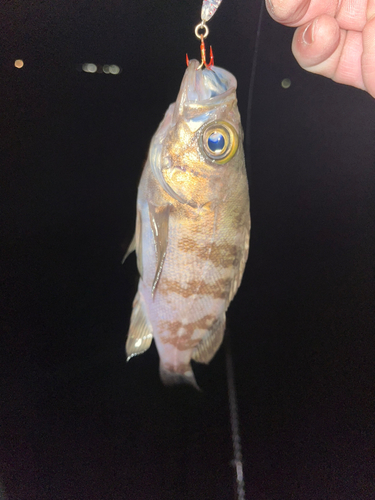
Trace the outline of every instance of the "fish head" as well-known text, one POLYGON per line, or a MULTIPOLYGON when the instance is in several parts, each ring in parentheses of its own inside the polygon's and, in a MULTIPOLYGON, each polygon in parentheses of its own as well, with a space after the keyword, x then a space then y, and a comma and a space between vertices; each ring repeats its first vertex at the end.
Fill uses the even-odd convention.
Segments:
POLYGON ((201 207, 207 204, 223 201, 229 184, 234 181, 236 171, 244 168, 243 137, 240 116, 237 105, 236 91, 237 83, 235 77, 227 71, 214 66, 210 69, 197 70, 199 63, 192 59, 185 73, 176 102, 170 106, 152 141, 150 150, 151 166, 155 176, 161 186, 174 200, 195 207, 201 207))

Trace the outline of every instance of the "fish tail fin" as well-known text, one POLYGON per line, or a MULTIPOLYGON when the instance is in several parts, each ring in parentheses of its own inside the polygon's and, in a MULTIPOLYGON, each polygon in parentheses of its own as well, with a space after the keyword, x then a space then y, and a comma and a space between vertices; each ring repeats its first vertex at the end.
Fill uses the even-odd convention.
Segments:
POLYGON ((179 370, 177 371, 172 368, 165 365, 161 362, 159 367, 160 377, 164 385, 169 386, 183 384, 192 386, 199 391, 201 390, 196 381, 191 365, 184 365, 184 370, 179 370))

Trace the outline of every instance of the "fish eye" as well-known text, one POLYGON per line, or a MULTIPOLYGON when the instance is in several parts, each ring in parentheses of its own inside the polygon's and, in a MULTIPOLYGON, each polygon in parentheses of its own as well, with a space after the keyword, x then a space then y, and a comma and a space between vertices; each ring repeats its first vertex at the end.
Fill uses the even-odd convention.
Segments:
POLYGON ((238 149, 238 136, 236 131, 232 125, 223 121, 216 121, 218 122, 211 123, 204 128, 201 137, 201 144, 204 154, 219 164, 224 164, 232 158, 238 149))
POLYGON ((217 154, 221 154, 224 149, 225 145, 225 139, 223 135, 219 132, 215 131, 208 137, 207 141, 207 145, 210 151, 216 155, 217 154))

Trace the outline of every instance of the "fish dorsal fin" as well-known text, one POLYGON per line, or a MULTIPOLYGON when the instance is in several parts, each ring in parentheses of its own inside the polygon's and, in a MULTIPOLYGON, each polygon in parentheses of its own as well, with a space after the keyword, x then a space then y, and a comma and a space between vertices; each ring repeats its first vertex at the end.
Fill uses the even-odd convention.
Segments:
POLYGON ((143 274, 142 253, 142 223, 141 214, 139 210, 137 210, 136 223, 136 228, 135 233, 131 242, 123 259, 122 260, 122 265, 129 255, 135 250, 137 257, 137 267, 141 278, 143 274))
POLYGON ((127 361, 136 355, 141 354, 147 350, 150 346, 152 341, 153 335, 152 327, 147 317, 143 301, 139 291, 138 291, 134 300, 128 336, 126 344, 127 361))
POLYGON ((223 340, 226 320, 225 313, 216 321, 211 330, 207 332, 200 342, 193 351, 192 355, 192 359, 197 362, 208 364, 214 356, 221 344, 223 340))
POLYGON ((156 270, 151 292, 153 296, 160 278, 167 250, 168 242, 168 229, 169 223, 170 205, 156 206, 149 202, 149 214, 151 226, 153 234, 156 251, 156 270))

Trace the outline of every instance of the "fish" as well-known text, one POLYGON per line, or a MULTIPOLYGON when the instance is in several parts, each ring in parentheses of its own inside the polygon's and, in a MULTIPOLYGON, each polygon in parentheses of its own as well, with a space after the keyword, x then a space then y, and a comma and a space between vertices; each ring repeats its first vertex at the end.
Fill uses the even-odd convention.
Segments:
POLYGON ((175 104, 171 104, 152 139, 138 188, 135 235, 123 260, 135 249, 138 269, 140 275, 137 293, 134 300, 126 346, 127 359, 146 352, 154 338, 160 360, 160 378, 165 385, 184 383, 198 388, 190 361, 208 364, 223 342, 226 320, 226 312, 241 282, 249 250, 250 226, 250 201, 243 146, 243 133, 236 95, 237 81, 229 71, 215 66, 199 70, 199 61, 192 59, 187 66, 175 104))

